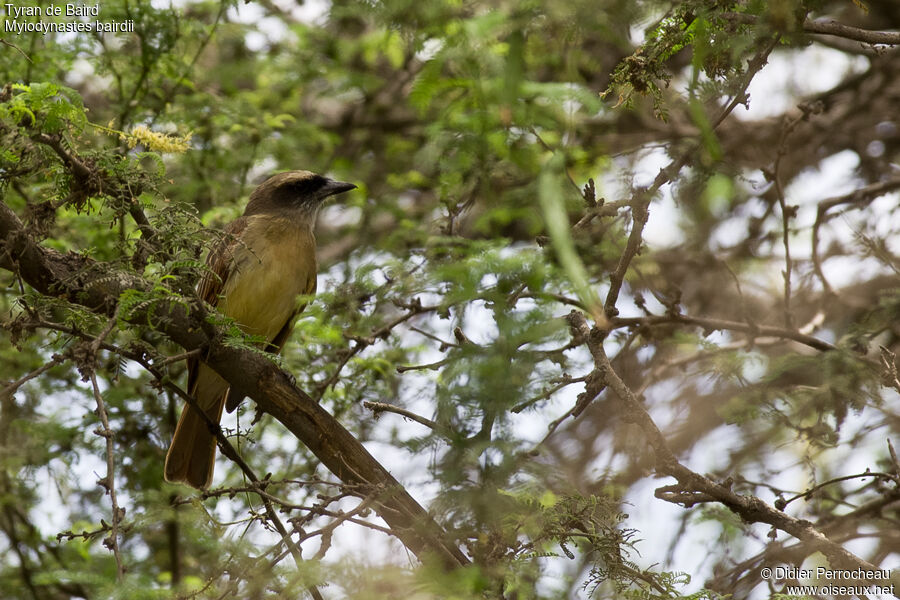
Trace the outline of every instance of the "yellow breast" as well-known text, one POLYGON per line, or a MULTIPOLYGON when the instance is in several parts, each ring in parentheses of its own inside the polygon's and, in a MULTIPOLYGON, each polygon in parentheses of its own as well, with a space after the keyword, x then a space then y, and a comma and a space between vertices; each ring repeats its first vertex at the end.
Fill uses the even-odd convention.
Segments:
POLYGON ((292 220, 259 215, 252 217, 234 252, 231 270, 225 283, 223 296, 218 305, 219 310, 236 321, 246 333, 262 336, 270 342, 298 309, 297 297, 314 293, 316 284, 315 238, 308 228, 298 228, 292 220))

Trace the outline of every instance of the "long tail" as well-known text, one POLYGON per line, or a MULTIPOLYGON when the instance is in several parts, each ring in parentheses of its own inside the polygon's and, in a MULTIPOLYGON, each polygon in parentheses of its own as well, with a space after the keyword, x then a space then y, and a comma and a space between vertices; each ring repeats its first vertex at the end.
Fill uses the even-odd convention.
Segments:
MULTIPOLYGON (((185 405, 175 429, 173 438, 166 456, 164 476, 168 482, 183 482, 199 489, 206 489, 211 483, 215 464, 216 440, 205 419, 189 405, 185 405)), ((228 384, 206 365, 201 363, 193 395, 199 405, 213 422, 218 423, 222 414, 228 390, 228 384)))

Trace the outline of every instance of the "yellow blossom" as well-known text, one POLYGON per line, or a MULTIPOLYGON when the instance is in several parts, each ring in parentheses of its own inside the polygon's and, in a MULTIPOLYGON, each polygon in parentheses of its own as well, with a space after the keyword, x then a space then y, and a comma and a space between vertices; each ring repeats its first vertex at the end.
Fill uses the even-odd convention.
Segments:
POLYGON ((149 150, 164 153, 182 153, 189 149, 189 142, 192 134, 189 133, 182 137, 172 136, 153 131, 143 125, 139 125, 131 130, 128 134, 120 133, 121 139, 125 140, 130 148, 134 148, 137 144, 141 144, 149 150))

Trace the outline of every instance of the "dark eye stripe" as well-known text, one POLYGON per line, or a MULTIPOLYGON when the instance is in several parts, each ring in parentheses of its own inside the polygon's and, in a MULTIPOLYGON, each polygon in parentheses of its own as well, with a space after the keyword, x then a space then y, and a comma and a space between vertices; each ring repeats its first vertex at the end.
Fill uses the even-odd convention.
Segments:
POLYGON ((309 206, 316 206, 321 199, 317 194, 330 182, 327 178, 320 175, 309 173, 290 172, 272 177, 257 188, 251 195, 251 199, 243 215, 248 216, 275 211, 281 208, 287 208, 309 206))
POLYGON ((326 179, 320 175, 316 175, 305 179, 297 181, 293 181, 283 187, 289 189, 294 194, 301 196, 309 195, 313 194, 320 189, 326 184, 326 179))

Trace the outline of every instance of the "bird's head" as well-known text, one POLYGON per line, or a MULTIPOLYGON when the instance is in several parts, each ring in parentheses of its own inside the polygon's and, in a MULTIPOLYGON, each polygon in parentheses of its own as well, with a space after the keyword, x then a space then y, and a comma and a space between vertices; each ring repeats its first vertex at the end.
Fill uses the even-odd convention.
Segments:
POLYGON ((341 182, 307 171, 298 170, 281 173, 271 177, 257 187, 252 194, 244 214, 246 216, 273 212, 296 211, 314 216, 324 200, 331 196, 357 188, 354 184, 341 182))

